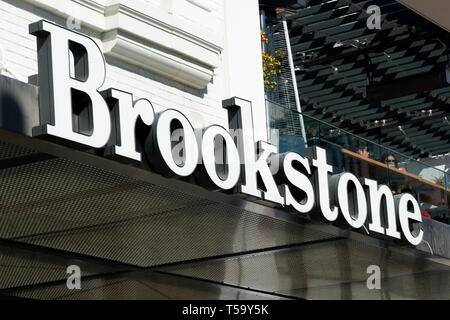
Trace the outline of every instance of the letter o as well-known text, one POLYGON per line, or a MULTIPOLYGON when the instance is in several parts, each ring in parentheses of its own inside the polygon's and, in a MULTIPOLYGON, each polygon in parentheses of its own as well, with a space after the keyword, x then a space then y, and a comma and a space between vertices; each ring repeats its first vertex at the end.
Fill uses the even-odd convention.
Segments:
POLYGON ((366 201, 364 190, 360 182, 357 177, 350 173, 345 173, 340 176, 337 188, 339 205, 342 213, 345 219, 351 227, 356 228, 361 228, 364 224, 367 218, 367 199, 366 201), (355 220, 350 212, 349 201, 348 187, 349 181, 353 183, 356 189, 357 201, 357 217, 355 220))
POLYGON ((312 185, 308 177, 294 168, 293 163, 295 161, 301 164, 308 174, 311 174, 311 169, 308 160, 296 153, 290 152, 285 155, 283 161, 283 169, 287 179, 291 184, 297 188, 302 190, 305 194, 307 200, 303 203, 298 202, 294 197, 288 185, 285 185, 285 197, 286 205, 290 205, 294 207, 298 212, 303 213, 307 213, 311 211, 314 206, 315 202, 314 197, 314 190, 312 185))
POLYGON ((163 170, 168 168, 171 172, 181 177, 186 177, 191 175, 197 167, 199 156, 199 150, 195 134, 192 126, 189 121, 181 112, 171 109, 169 109, 158 115, 155 126, 157 128, 152 128, 152 151, 157 151, 162 159, 158 159, 158 157, 151 156, 150 160, 163 174, 170 175, 170 173, 165 170, 163 170), (180 123, 184 133, 184 162, 182 166, 177 164, 173 158, 171 137, 172 133, 172 123, 175 119, 180 123))
POLYGON ((239 154, 232 137, 224 128, 216 125, 213 125, 204 132, 201 147, 203 160, 203 164, 208 175, 212 182, 220 188, 226 190, 232 189, 238 182, 240 177, 240 159, 239 154), (226 163, 228 166, 228 175, 225 180, 221 179, 217 173, 215 159, 215 138, 220 135, 225 140, 226 146, 226 163))

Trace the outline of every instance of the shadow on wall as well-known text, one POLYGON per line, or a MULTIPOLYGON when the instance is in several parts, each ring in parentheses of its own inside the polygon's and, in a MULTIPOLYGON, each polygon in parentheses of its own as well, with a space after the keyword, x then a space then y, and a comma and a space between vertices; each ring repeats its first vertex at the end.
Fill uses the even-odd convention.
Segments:
POLYGON ((24 128, 23 119, 23 114, 20 107, 19 103, 15 97, 9 92, 0 87, 0 128, 17 132, 23 132, 24 128))
POLYGON ((39 125, 39 114, 38 91, 38 87, 24 83, 5 76, 0 75, 0 128, 32 136, 32 128, 39 125))

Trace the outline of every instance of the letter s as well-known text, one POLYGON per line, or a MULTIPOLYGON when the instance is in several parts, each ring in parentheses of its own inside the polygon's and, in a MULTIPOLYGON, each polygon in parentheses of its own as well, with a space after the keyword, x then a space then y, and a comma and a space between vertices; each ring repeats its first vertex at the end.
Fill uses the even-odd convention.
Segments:
POLYGON ((284 155, 283 163, 283 167, 284 173, 289 183, 301 190, 306 194, 306 201, 303 203, 298 202, 294 197, 287 183, 284 187, 285 197, 285 201, 286 205, 290 205, 294 208, 301 213, 306 213, 310 211, 314 206, 315 201, 314 198, 314 192, 313 187, 309 179, 305 175, 294 168, 294 162, 301 164, 308 174, 311 174, 311 169, 308 160, 304 158, 298 154, 294 153, 288 153, 284 155))

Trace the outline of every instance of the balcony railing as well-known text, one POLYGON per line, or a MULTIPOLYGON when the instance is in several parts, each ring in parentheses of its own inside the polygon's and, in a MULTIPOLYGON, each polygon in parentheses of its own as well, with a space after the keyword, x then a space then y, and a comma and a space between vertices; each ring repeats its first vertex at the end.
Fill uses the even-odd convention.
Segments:
POLYGON ((387 184, 395 194, 405 192, 415 195, 421 206, 422 214, 427 217, 427 212, 433 219, 450 224, 450 191, 449 186, 450 174, 397 152, 391 149, 357 136, 346 131, 309 116, 297 112, 267 100, 266 105, 269 121, 270 137, 271 143, 278 146, 280 153, 293 151, 303 155, 304 149, 315 145, 327 149, 328 162, 333 165, 334 173, 339 173, 345 171, 354 173, 358 176, 374 179, 380 183, 387 184), (306 137, 302 137, 302 126, 304 126, 306 137))

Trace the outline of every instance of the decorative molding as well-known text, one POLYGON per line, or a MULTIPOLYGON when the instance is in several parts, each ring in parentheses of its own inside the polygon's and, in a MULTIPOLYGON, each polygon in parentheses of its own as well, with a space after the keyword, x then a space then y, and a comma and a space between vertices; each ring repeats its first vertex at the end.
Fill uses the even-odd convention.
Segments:
POLYGON ((104 40, 106 55, 146 70, 151 71, 170 80, 176 81, 193 88, 198 89, 203 89, 211 80, 213 76, 213 70, 183 59, 178 56, 152 46, 143 45, 116 31, 112 31, 104 34, 104 40))
POLYGON ((185 0, 188 2, 208 12, 211 12, 212 10, 212 9, 209 2, 204 0, 185 0))
POLYGON ((72 0, 72 1, 88 8, 92 10, 98 12, 96 13, 104 14, 106 6, 106 2, 105 1, 101 2, 102 1, 88 0, 72 0))
POLYGON ((145 42, 154 43, 169 50, 175 51, 182 55, 186 55, 188 59, 198 60, 201 63, 214 68, 218 66, 220 60, 219 56, 222 49, 222 43, 212 35, 207 34, 200 28, 197 30, 189 30, 185 21, 165 13, 154 11, 152 17, 135 8, 119 4, 110 10, 108 19, 112 22, 108 26, 108 31, 116 30, 120 33, 125 32, 131 36, 142 40, 145 42))
MULTIPOLYGON (((69 6, 63 12, 60 4, 56 4, 61 0, 21 0, 46 10, 58 16, 69 17, 74 7, 80 12, 80 21, 82 26, 100 33, 105 55, 125 62, 129 64, 157 74, 196 89, 203 89, 210 83, 214 74, 214 69, 220 65, 220 56, 223 46, 223 39, 206 31, 199 25, 193 24, 140 0, 73 0, 69 6)), ((186 0, 207 11, 211 13, 211 8, 202 0, 186 0)))

